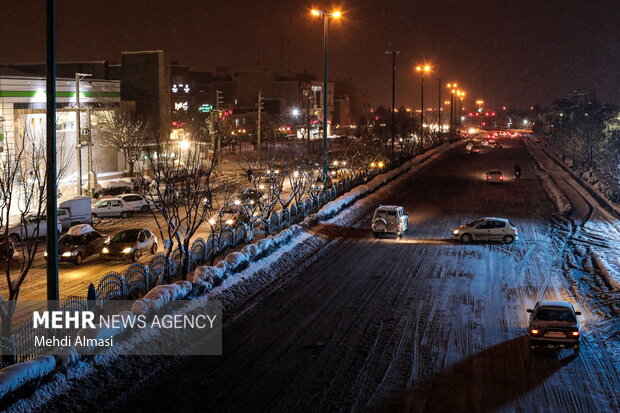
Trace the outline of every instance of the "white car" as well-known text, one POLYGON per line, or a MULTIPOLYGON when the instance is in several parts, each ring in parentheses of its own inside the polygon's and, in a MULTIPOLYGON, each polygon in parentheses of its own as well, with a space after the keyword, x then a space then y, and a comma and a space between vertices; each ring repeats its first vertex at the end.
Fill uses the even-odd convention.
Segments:
POLYGON ((382 234, 391 233, 401 237, 408 229, 408 215, 402 206, 380 205, 375 211, 372 220, 372 230, 375 238, 382 234))
POLYGON ((99 201, 92 207, 92 211, 93 217, 118 217, 127 218, 132 216, 134 212, 134 207, 130 204, 124 201, 120 198, 107 198, 99 201))
MULTIPOLYGON (((26 217, 22 223, 17 223, 8 227, 8 238, 14 242, 19 242, 26 239, 31 239, 37 237, 45 237, 47 233, 47 228, 46 215, 42 215, 38 219, 36 215, 31 215, 26 217), (36 231, 38 226, 38 232, 36 231)), ((57 229, 59 234, 62 230, 62 226, 59 220, 57 222, 57 229)))
POLYGON ((142 196, 137 194, 123 194, 118 197, 132 206, 135 212, 148 212, 153 208, 153 204, 142 196))
POLYGON ((518 239, 518 229, 509 220, 504 218, 486 217, 455 228, 452 230, 452 238, 467 243, 474 241, 500 241, 504 243, 509 244, 518 239))

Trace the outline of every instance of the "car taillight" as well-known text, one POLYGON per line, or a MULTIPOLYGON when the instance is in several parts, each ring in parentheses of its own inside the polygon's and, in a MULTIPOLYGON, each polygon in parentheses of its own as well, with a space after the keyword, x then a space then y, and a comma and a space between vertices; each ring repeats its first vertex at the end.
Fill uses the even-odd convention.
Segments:
POLYGON ((530 332, 532 335, 536 335, 540 334, 540 331, 537 329, 534 329, 530 330, 530 332))
POLYGON ((503 180, 503 176, 500 176, 499 179, 502 180, 503 180))
POLYGON ((580 334, 580 332, 578 331, 574 331, 570 334, 574 337, 578 337, 580 334))

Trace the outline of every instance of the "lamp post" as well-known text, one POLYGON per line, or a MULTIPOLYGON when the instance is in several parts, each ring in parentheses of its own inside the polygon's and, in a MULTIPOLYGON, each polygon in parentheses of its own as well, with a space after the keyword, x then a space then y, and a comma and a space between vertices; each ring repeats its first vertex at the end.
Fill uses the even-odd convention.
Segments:
POLYGON ((448 82, 447 87, 450 91, 450 123, 449 127, 451 135, 454 131, 454 127, 455 125, 454 116, 455 111, 454 108, 454 95, 456 91, 457 83, 449 83, 448 82))
POLYGON ((328 73, 328 31, 330 18, 339 19, 342 15, 342 11, 334 11, 330 12, 314 9, 311 12, 312 15, 322 18, 323 22, 324 57, 324 68, 323 91, 323 174, 324 184, 323 189, 325 190, 327 186, 329 162, 328 153, 328 73))
POLYGON ((459 136, 461 132, 461 128, 462 108, 462 103, 465 96, 465 91, 459 91, 461 90, 457 91, 457 95, 459 98, 459 107, 458 122, 458 126, 459 136))
POLYGON ((47 48, 46 81, 46 149, 47 161, 46 180, 47 192, 46 219, 47 223, 46 242, 48 256, 46 276, 47 288, 47 301, 57 301, 59 297, 58 258, 57 209, 56 162, 56 4, 55 0, 47 0, 47 48))
POLYGON ((392 102, 391 109, 392 107, 391 122, 391 163, 394 164, 395 156, 395 93, 396 83, 395 79, 396 69, 396 56, 402 52, 400 51, 386 51, 385 54, 392 55, 392 102))
POLYGON ((420 65, 416 66, 416 71, 421 74, 421 101, 420 106, 421 110, 420 119, 420 141, 423 149, 424 147, 424 135, 423 131, 424 119, 424 74, 431 71, 431 66, 427 64, 423 64, 425 65, 420 65))

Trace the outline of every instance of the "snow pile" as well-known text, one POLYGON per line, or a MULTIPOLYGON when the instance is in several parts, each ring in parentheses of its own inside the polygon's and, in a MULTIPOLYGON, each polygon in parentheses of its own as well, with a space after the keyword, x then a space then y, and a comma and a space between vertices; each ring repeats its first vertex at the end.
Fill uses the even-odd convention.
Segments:
POLYGON ((572 204, 564 194, 556 185, 548 175, 544 173, 540 173, 539 176, 541 179, 545 190, 553 202, 556 206, 560 214, 567 217, 573 208, 572 204))
MULTIPOLYGON (((125 321, 118 322, 115 326, 106 326, 99 324, 94 328, 86 328, 82 329, 78 332, 78 336, 82 336, 86 339, 85 341, 87 344, 89 339, 104 340, 112 338, 116 335, 121 333, 125 330, 125 326, 135 319, 135 314, 130 311, 124 311, 119 313, 120 319, 125 321)), ((77 352, 82 355, 91 353, 95 347, 94 345, 85 344, 76 346, 77 352)))
POLYGON ((12 365, 0 370, 0 399, 13 392, 29 382, 45 377, 53 371, 56 365, 55 357, 51 356, 39 356, 32 360, 12 365))
POLYGON ((86 224, 78 224, 78 225, 71 226, 67 232, 68 235, 77 236, 85 234, 90 232, 94 232, 95 231, 90 225, 86 224))
POLYGON ((56 347, 52 352, 55 358, 58 365, 62 367, 66 367, 78 361, 80 356, 76 348, 72 346, 62 346, 60 347, 56 347))
POLYGON ((612 267, 603 257, 596 253, 592 251, 592 258, 600 272, 606 283, 614 290, 620 290, 620 282, 617 281, 620 280, 620 273, 617 272, 616 267, 612 267))
POLYGON ((192 290, 193 286, 190 281, 183 280, 177 281, 172 284, 162 285, 157 286, 152 289, 142 298, 135 301, 132 306, 131 312, 136 315, 146 315, 152 311, 156 311, 163 307, 168 302, 185 298, 192 290))
POLYGON ((240 252, 233 252, 229 254, 215 266, 210 266, 206 265, 198 267, 195 271, 192 279, 194 282, 202 284, 207 283, 215 285, 219 285, 230 274, 238 272, 244 269, 248 264, 257 260, 266 253, 274 249, 285 245, 291 241, 303 228, 299 225, 294 225, 289 228, 280 232, 274 236, 269 236, 254 243, 249 244, 243 247, 240 252))

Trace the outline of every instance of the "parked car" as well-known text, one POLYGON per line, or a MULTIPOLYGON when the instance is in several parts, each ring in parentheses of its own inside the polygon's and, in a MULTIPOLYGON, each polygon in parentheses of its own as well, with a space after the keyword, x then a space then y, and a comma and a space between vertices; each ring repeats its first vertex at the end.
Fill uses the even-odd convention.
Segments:
POLYGON ((467 243, 474 241, 500 241, 509 244, 518 239, 518 229, 507 219, 503 218, 487 217, 457 227, 452 230, 452 238, 467 243))
POLYGON ((379 237, 379 235, 389 233, 395 234, 396 236, 401 237, 408 229, 408 215, 402 206, 381 205, 375 210, 372 222, 372 230, 375 238, 379 237))
POLYGON ((540 348, 572 348, 577 355, 579 352, 579 346, 581 334, 578 321, 576 316, 582 313, 575 311, 571 303, 562 301, 542 301, 537 303, 533 309, 526 309, 530 313, 528 334, 531 350, 535 351, 540 348))
POLYGON ((486 172, 486 181, 490 183, 503 183, 504 181, 504 176, 502 172, 497 170, 492 171, 486 172))
POLYGON ((146 212, 150 211, 153 207, 153 203, 142 196, 137 194, 133 194, 123 194, 118 197, 128 204, 132 206, 134 212, 146 212))
POLYGON ((72 226, 80 224, 92 224, 92 215, 91 198, 86 196, 77 196, 72 198, 59 201, 57 212, 58 218, 61 223, 63 230, 67 230, 72 226))
MULTIPOLYGON (((45 237, 47 232, 47 228, 46 215, 42 215, 38 217, 35 215, 30 215, 25 218, 23 222, 18 222, 10 226, 8 230, 8 238, 14 243, 19 242, 26 239, 30 239, 36 236, 39 237, 45 237)), ((59 220, 57 222, 57 229, 58 233, 62 232, 62 226, 59 220)))
MULTIPOLYGON (((90 225, 84 224, 71 227, 68 232, 59 238, 58 243, 58 256, 59 262, 71 262, 77 266, 81 264, 86 258, 101 252, 101 248, 109 241, 109 236, 106 236, 93 229, 90 225)), ((47 257, 47 251, 45 251, 44 256, 47 257)))
POLYGON ((101 250, 101 256, 108 260, 116 259, 123 260, 128 259, 135 262, 139 257, 148 253, 155 254, 158 249, 157 239, 155 235, 147 229, 127 229, 118 233, 106 243, 101 250))
POLYGON ((0 234, 0 260, 9 260, 13 257, 14 253, 14 247, 13 243, 9 237, 9 239, 5 239, 4 234, 0 234))
POLYGON ((132 216, 134 212, 134 207, 130 204, 124 201, 120 198, 109 198, 98 201, 92 208, 92 213, 93 217, 117 217, 128 218, 132 216))

